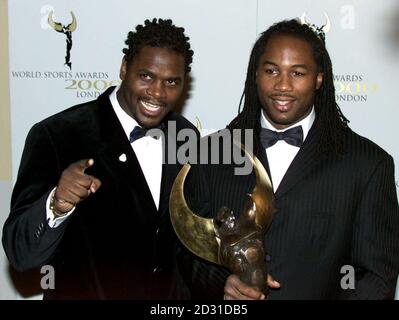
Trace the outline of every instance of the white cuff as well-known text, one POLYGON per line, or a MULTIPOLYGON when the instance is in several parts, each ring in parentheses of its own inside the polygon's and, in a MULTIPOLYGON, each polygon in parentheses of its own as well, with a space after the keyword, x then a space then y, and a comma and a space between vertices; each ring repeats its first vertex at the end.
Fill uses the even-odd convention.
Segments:
POLYGON ((51 209, 50 208, 50 203, 51 197, 56 188, 56 186, 50 193, 47 199, 46 204, 46 211, 47 221, 50 228, 55 228, 62 224, 63 221, 72 214, 76 207, 74 207, 64 215, 61 217, 55 218, 55 217, 51 209))

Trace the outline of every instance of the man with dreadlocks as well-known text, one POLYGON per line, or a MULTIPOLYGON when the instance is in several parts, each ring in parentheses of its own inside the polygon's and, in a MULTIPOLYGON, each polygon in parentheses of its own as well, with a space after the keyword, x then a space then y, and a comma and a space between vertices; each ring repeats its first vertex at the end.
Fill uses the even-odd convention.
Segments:
POLYGON ((50 264, 54 269, 54 281, 44 293, 44 299, 168 299, 185 298, 186 290, 180 278, 175 261, 175 237, 169 221, 168 200, 171 186, 180 167, 177 163, 163 163, 164 150, 168 150, 168 143, 182 145, 169 130, 196 129, 189 121, 172 111, 182 94, 186 78, 189 72, 193 54, 183 28, 173 25, 171 20, 154 19, 137 26, 135 31, 129 32, 120 71, 121 86, 109 88, 96 100, 70 108, 35 124, 28 135, 12 199, 10 215, 4 226, 3 245, 10 262, 19 272, 50 264), (146 135, 146 130, 158 127, 157 136, 146 135))
MULTIPOLYGON (((322 35, 318 34, 317 30, 294 19, 277 23, 264 32, 254 45, 250 58, 243 96, 244 104, 242 112, 231 122, 226 130, 239 129, 253 129, 255 155, 260 159, 271 177, 274 192, 275 212, 272 224, 265 237, 270 291, 268 299, 393 299, 399 267, 399 211, 394 179, 394 166, 392 157, 371 141, 356 134, 348 128, 348 121, 341 112, 335 101, 332 66, 322 35)), ((192 181, 186 187, 190 204, 195 212, 214 217, 219 207, 226 206, 236 213, 242 212, 247 193, 251 192, 255 183, 254 175, 242 176, 234 175, 233 165, 207 165, 192 168, 192 181)), ((215 298, 236 299, 262 299, 267 298, 260 292, 242 282, 236 275, 230 275, 204 262, 194 261, 193 273, 190 279, 193 296, 208 297, 212 291, 215 298)))

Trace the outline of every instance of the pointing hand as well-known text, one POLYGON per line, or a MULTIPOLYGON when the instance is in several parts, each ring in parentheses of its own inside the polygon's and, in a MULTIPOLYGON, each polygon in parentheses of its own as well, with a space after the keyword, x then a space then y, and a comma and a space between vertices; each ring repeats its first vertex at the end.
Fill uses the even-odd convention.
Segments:
POLYGON ((91 175, 85 174, 85 170, 94 164, 94 159, 84 159, 71 164, 67 169, 66 168, 63 172, 57 186, 54 197, 54 209, 58 212, 65 213, 73 209, 74 206, 88 197, 91 193, 95 193, 101 186, 101 181, 97 178, 91 175))

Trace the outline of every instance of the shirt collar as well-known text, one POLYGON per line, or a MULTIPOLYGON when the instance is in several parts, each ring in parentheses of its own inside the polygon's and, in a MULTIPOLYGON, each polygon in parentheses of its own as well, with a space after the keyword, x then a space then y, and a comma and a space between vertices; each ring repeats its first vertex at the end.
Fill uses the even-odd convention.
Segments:
POLYGON ((128 139, 129 139, 131 131, 132 131, 135 126, 139 126, 136 120, 134 119, 124 111, 120 105, 118 100, 117 97, 117 92, 120 88, 120 86, 118 86, 110 93, 109 97, 111 104, 123 128, 128 139))
POLYGON ((276 129, 264 115, 263 111, 261 111, 261 120, 260 118, 261 127, 264 128, 279 132, 282 132, 294 127, 298 126, 302 126, 303 134, 303 139, 304 141, 306 137, 315 120, 315 116, 314 105, 311 110, 310 114, 300 121, 295 123, 288 127, 282 130, 276 129))

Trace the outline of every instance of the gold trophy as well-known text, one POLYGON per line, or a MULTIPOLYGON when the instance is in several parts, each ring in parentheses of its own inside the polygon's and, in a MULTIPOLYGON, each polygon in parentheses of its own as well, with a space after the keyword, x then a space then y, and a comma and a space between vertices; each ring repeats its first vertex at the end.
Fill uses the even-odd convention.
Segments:
POLYGON ((269 291, 267 285, 267 267, 265 262, 264 241, 264 236, 271 224, 274 212, 272 185, 267 173, 258 159, 254 155, 253 157, 243 148, 245 153, 252 163, 256 177, 256 184, 252 192, 248 197, 244 211, 236 218, 231 210, 226 207, 221 208, 214 219, 200 217, 191 211, 185 200, 183 191, 185 179, 190 169, 190 164, 185 164, 174 181, 170 197, 169 207, 172 224, 177 235, 181 241, 191 252, 204 259, 217 264, 222 265, 238 276, 244 282, 262 292, 267 296, 269 291))

